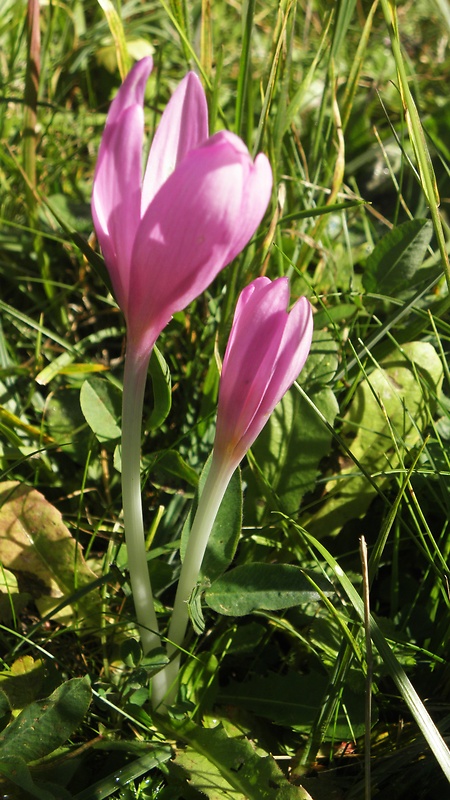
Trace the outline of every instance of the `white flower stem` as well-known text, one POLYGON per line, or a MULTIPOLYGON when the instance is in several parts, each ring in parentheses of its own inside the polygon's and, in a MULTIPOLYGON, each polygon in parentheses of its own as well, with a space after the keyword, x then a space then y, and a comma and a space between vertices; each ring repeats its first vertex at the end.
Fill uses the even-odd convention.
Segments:
POLYGON ((213 452, 210 469, 201 494, 189 537, 178 584, 172 616, 167 636, 168 640, 167 654, 174 657, 167 666, 152 678, 152 703, 154 708, 164 712, 164 707, 173 703, 177 690, 180 659, 179 649, 183 643, 189 618, 188 601, 197 582, 206 548, 216 516, 234 469, 229 463, 225 464, 217 458, 213 452))
POLYGON ((122 415, 122 451, 121 455, 122 473, 122 497, 125 537, 131 586, 143 652, 146 654, 161 644, 148 568, 143 521, 140 470, 141 435, 144 393, 150 354, 143 357, 137 356, 130 347, 126 354, 123 394, 122 415))

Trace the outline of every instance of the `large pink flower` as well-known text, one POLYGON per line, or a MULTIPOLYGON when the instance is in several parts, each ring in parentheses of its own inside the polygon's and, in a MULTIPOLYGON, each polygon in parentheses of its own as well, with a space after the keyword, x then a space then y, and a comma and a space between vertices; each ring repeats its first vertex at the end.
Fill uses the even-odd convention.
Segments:
POLYGON ((272 411, 302 370, 310 349, 313 329, 311 306, 305 297, 301 297, 288 313, 289 287, 287 278, 279 278, 272 282, 267 277, 259 277, 243 290, 238 300, 233 323, 224 358, 220 383, 216 433, 214 451, 218 460, 233 469, 237 466, 264 426, 272 411))
POLYGON ((148 353, 160 332, 175 312, 182 309, 205 289, 214 278, 247 244, 260 222, 269 202, 272 183, 271 169, 266 157, 261 153, 253 162, 243 142, 231 132, 222 131, 209 138, 206 98, 200 82, 194 73, 188 73, 177 87, 164 112, 153 140, 145 171, 142 177, 142 159, 144 132, 143 100, 146 82, 152 68, 152 60, 148 56, 134 65, 110 107, 98 157, 93 186, 92 209, 95 228, 111 278, 116 298, 126 318, 129 340, 138 355, 148 353))

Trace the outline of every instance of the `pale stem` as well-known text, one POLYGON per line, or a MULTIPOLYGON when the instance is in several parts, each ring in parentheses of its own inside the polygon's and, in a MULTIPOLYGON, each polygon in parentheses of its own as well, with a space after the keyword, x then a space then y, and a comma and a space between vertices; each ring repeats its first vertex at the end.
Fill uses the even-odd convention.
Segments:
POLYGON ((164 707, 173 703, 177 690, 180 656, 179 649, 183 643, 189 619, 188 601, 197 583, 204 555, 214 522, 222 500, 235 467, 218 459, 213 451, 210 469, 201 494, 187 544, 176 594, 172 616, 167 636, 168 640, 167 652, 169 657, 174 656, 168 665, 152 678, 152 704, 155 709, 163 704, 159 710, 164 711, 164 707))
POLYGON ((130 347, 126 355, 123 393, 122 416, 122 451, 121 455, 122 475, 122 495, 124 526, 131 586, 139 631, 144 654, 161 645, 148 568, 143 519, 140 473, 141 435, 144 394, 150 354, 139 358, 130 347))

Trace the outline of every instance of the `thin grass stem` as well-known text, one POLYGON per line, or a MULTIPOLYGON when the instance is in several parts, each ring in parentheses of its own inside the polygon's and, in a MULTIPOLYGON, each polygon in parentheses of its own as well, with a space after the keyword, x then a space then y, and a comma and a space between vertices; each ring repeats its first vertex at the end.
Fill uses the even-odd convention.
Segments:
POLYGON ((36 158, 37 136, 37 106, 40 76, 40 11, 39 0, 29 0, 27 12, 27 23, 28 45, 27 63, 24 98, 23 161, 23 168, 29 182, 25 185, 25 192, 31 224, 34 224, 36 208, 36 158))

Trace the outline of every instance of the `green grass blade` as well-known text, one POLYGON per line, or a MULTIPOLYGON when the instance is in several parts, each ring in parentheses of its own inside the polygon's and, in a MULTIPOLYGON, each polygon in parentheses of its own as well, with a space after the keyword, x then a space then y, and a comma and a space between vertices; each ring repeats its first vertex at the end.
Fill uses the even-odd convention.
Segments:
POLYGON ((377 8, 379 0, 374 0, 373 4, 368 14, 355 56, 352 63, 350 72, 346 84, 342 106, 342 127, 345 132, 351 112, 363 64, 364 56, 367 46, 372 28, 373 19, 377 8))
POLYGON ((268 80, 264 95, 263 105, 257 130, 256 131, 253 149, 253 155, 257 154, 261 148, 261 144, 268 119, 277 81, 277 75, 280 61, 285 43, 285 38, 288 22, 295 6, 293 0, 289 0, 285 11, 282 20, 278 34, 275 51, 272 61, 268 80))
POLYGON ((126 765, 115 772, 98 781, 90 787, 75 795, 73 800, 105 800, 119 790, 127 785, 130 781, 138 779, 151 770, 166 762, 173 757, 173 752, 169 746, 161 746, 154 748, 148 753, 126 765))
POLYGON ((130 68, 130 63, 123 24, 121 19, 114 6, 110 0, 97 0, 104 13, 115 45, 118 66, 122 81, 125 78, 130 68))
MULTIPOLYGON (((445 742, 408 677, 396 657, 375 620, 371 614, 369 620, 371 637, 380 655, 383 659, 386 667, 435 757, 449 782, 450 782, 450 752, 445 742)), ((362 622, 364 623, 364 602, 345 573, 334 558, 322 544, 302 529, 302 534, 308 543, 319 552, 334 573, 362 622)))
POLYGON ((416 159, 422 187, 430 212, 448 286, 450 289, 450 266, 442 223, 439 213, 439 196, 435 174, 418 110, 411 92, 402 52, 395 4, 389 0, 381 0, 383 10, 390 36, 393 55, 395 60, 401 95, 410 138, 416 159))
POLYGON ((242 47, 240 60, 236 94, 235 124, 234 129, 237 134, 241 135, 242 129, 244 109, 247 93, 249 71, 250 59, 250 47, 255 6, 255 0, 248 0, 245 18, 243 22, 242 47))

